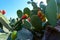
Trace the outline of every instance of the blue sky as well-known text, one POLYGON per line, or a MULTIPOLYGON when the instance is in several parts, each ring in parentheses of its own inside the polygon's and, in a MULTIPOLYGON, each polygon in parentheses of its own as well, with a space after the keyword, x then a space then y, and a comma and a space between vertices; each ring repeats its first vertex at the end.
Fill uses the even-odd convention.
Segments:
MULTIPOLYGON (((16 12, 18 9, 22 10, 26 7, 30 8, 31 10, 32 8, 32 6, 28 4, 27 5, 27 1, 31 1, 29 0, 0 0, 0 10, 6 10, 6 12, 5 16, 9 19, 10 17, 15 18, 17 17, 16 12)), ((35 0, 34 1, 38 3, 40 2, 40 0, 39 1, 35 0)))

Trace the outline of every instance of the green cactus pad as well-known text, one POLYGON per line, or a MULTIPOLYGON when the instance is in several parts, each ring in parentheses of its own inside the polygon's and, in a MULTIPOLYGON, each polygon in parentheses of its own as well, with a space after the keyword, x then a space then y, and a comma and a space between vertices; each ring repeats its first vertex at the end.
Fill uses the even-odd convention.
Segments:
POLYGON ((57 21, 57 6, 55 0, 49 0, 48 4, 46 8, 46 16, 48 20, 49 23, 53 26, 55 26, 57 21))
POLYGON ((22 28, 22 19, 21 21, 17 21, 15 24, 15 27, 13 29, 18 31, 19 30, 23 29, 22 28))
POLYGON ((46 0, 47 4, 50 0, 46 0))
POLYGON ((33 15, 31 18, 31 23, 34 28, 35 26, 35 30, 40 31, 41 31, 42 27, 42 22, 37 15, 33 15))
POLYGON ((21 18, 23 14, 21 10, 17 10, 17 14, 18 18, 21 18))
POLYGON ((23 12, 25 13, 23 14, 28 14, 30 17, 30 9, 26 7, 27 8, 24 8, 23 12))
POLYGON ((27 29, 31 29, 31 23, 25 20, 24 19, 24 24, 27 29))
POLYGON ((31 13, 31 17, 33 15, 37 15, 38 10, 32 10, 31 13))

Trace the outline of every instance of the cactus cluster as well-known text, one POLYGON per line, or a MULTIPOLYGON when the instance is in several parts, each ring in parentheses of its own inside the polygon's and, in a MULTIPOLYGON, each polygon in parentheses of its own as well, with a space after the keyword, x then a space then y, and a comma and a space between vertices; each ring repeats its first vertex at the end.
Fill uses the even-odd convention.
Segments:
MULTIPOLYGON (((38 32, 39 34, 41 34, 40 38, 43 38, 41 36, 43 36, 43 35, 45 31, 44 31, 47 26, 52 26, 52 27, 55 27, 57 23, 57 19, 60 19, 60 15, 58 15, 59 14, 59 11, 57 11, 57 4, 56 4, 57 2, 55 2, 55 0, 47 0, 47 6, 44 5, 42 5, 43 2, 40 2, 40 5, 39 5, 40 7, 37 6, 37 4, 33 0, 27 2, 28 4, 31 4, 33 6, 33 9, 31 10, 29 8, 26 7, 26 8, 23 9, 23 11, 19 9, 19 10, 17 10, 17 15, 18 16, 17 19, 16 19, 17 21, 15 21, 15 19, 10 20, 10 24, 12 26, 13 31, 11 36, 12 40, 15 40, 15 38, 14 38, 17 34, 16 34, 19 30, 21 30, 22 28, 25 28, 29 30, 33 33, 34 36, 36 36, 37 33, 36 32, 38 32), (43 27, 42 25, 44 25, 43 27), (48 21, 45 21, 48 20, 48 21), (15 31, 15 30, 17 30, 15 31), (16 31, 18 31, 16 32, 16 31), (15 36, 13 37, 13 36, 15 36), (57 17, 58 16, 58 17, 57 17), (14 31, 15 31, 15 32, 14 31)), ((59 8, 59 5, 58 5, 58 8, 59 8)), ((3 26, 0 24, 0 26, 3 26)), ((3 12, 4 13, 4 11, 3 12)), ((58 21, 59 22, 59 21, 58 21)), ((48 29, 48 28, 47 28, 48 29)), ((48 31, 49 31, 49 30, 48 31)))

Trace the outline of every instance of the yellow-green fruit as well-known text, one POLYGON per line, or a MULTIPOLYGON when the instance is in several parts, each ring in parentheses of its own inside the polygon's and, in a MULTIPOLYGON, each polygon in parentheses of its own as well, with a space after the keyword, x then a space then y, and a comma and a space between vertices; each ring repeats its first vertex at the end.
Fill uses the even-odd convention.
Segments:
POLYGON ((60 14, 58 14, 57 18, 60 19, 60 14))
POLYGON ((11 35, 11 39, 14 40, 15 40, 15 39, 17 36, 17 31, 13 31, 11 35))

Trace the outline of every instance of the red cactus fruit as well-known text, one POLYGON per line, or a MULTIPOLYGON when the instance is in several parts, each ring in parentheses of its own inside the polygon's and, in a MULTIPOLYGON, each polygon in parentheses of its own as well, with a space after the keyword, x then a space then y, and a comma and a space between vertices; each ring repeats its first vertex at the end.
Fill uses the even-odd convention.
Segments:
POLYGON ((44 22, 46 21, 46 19, 44 15, 41 11, 38 11, 38 14, 37 14, 40 19, 44 22))
POLYGON ((22 16, 22 19, 25 19, 29 16, 26 14, 22 16))
POLYGON ((41 11, 38 11, 38 14, 37 14, 39 18, 41 18, 42 20, 43 16, 43 15, 41 11))
POLYGON ((1 11, 3 15, 6 13, 5 10, 3 10, 1 11))

